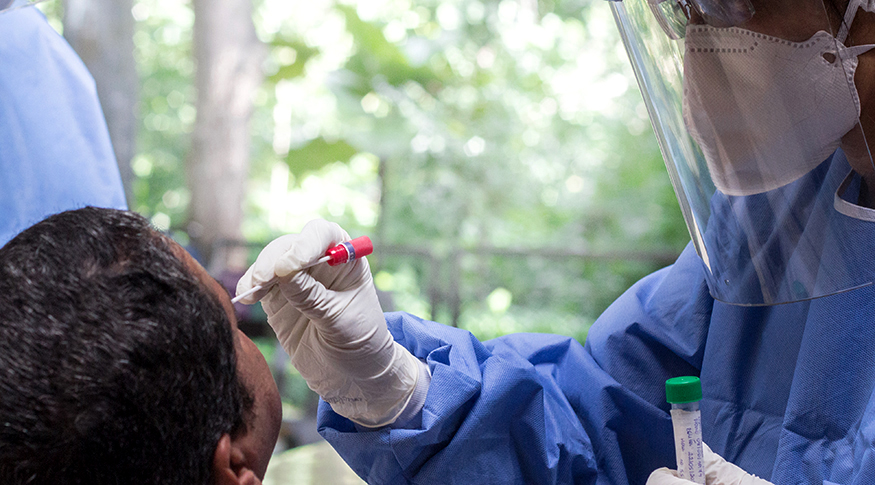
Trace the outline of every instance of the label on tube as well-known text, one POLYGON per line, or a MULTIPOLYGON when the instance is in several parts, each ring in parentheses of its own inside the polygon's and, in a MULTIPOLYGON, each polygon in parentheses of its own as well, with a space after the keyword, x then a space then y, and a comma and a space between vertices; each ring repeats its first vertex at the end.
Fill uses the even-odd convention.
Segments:
POLYGON ((705 484, 704 462, 701 432, 701 411, 688 411, 681 409, 672 409, 671 412, 679 477, 700 484, 705 484))

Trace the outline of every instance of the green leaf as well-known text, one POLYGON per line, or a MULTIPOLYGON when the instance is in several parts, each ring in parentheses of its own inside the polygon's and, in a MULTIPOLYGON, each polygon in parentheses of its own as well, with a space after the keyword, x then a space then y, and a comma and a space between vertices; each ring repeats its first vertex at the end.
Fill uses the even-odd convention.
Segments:
POLYGON ((336 162, 346 162, 359 151, 344 141, 328 141, 321 137, 311 141, 302 147, 289 152, 286 158, 286 161, 292 173, 299 177, 307 173, 321 169, 323 167, 336 162))
POLYGON ((359 48, 347 63, 346 68, 364 78, 369 79, 380 76, 393 86, 399 86, 408 81, 412 80, 424 85, 430 82, 440 80, 436 73, 427 67, 411 65, 404 53, 394 44, 386 40, 381 29, 377 25, 361 20, 354 7, 343 5, 335 7, 345 16, 347 31, 355 38, 355 43, 359 48))
POLYGON ((285 79, 291 79, 303 75, 306 64, 310 59, 319 53, 318 49, 311 47, 300 41, 286 39, 279 37, 273 40, 270 44, 271 48, 276 49, 293 49, 295 52, 294 62, 290 64, 281 64, 277 72, 267 77, 267 81, 275 84, 279 81, 285 79))

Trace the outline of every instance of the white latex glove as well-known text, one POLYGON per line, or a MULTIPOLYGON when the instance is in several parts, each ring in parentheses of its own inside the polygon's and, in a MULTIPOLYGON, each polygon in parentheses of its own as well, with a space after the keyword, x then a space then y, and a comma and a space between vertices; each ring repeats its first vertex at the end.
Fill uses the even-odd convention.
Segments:
MULTIPOLYGON (((772 485, 771 483, 754 475, 749 474, 737 466, 725 460, 709 448, 707 444, 703 443, 706 481, 707 485, 772 485)), ((677 471, 663 467, 652 472, 645 485, 687 485, 694 484, 694 482, 683 479, 677 477, 677 471)))
POLYGON ((261 300, 269 322, 294 365, 307 382, 336 412, 364 426, 375 427, 393 423, 402 412, 413 394, 422 364, 402 346, 394 342, 387 328, 366 258, 331 267, 326 262, 301 271, 301 267, 322 257, 327 249, 351 238, 336 224, 321 220, 308 222, 301 233, 283 236, 270 243, 238 282, 236 294, 241 294, 258 284, 265 288, 240 301, 249 304, 261 300))

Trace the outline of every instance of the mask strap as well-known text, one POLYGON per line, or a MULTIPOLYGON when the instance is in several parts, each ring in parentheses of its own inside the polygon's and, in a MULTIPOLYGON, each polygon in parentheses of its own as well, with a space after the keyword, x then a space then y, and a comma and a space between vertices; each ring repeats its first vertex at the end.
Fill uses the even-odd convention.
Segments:
MULTIPOLYGON (((845 41, 849 32, 850 26, 857 12, 858 8, 862 7, 865 0, 850 0, 849 4, 844 15, 844 18, 836 39, 843 44, 845 41)), ((872 6, 866 5, 870 7, 872 6)))
POLYGON ((850 59, 855 58, 875 48, 875 44, 864 44, 844 48, 840 50, 840 57, 843 59, 850 59))

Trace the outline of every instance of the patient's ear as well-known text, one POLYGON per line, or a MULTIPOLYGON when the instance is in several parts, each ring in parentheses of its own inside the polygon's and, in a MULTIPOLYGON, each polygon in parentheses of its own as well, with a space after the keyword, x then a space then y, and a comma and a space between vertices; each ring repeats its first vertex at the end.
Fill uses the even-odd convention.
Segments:
POLYGON ((234 445, 229 434, 223 434, 220 439, 217 445, 214 454, 213 467, 214 485, 261 485, 261 482, 251 468, 250 464, 246 463, 245 455, 243 451, 234 445))

